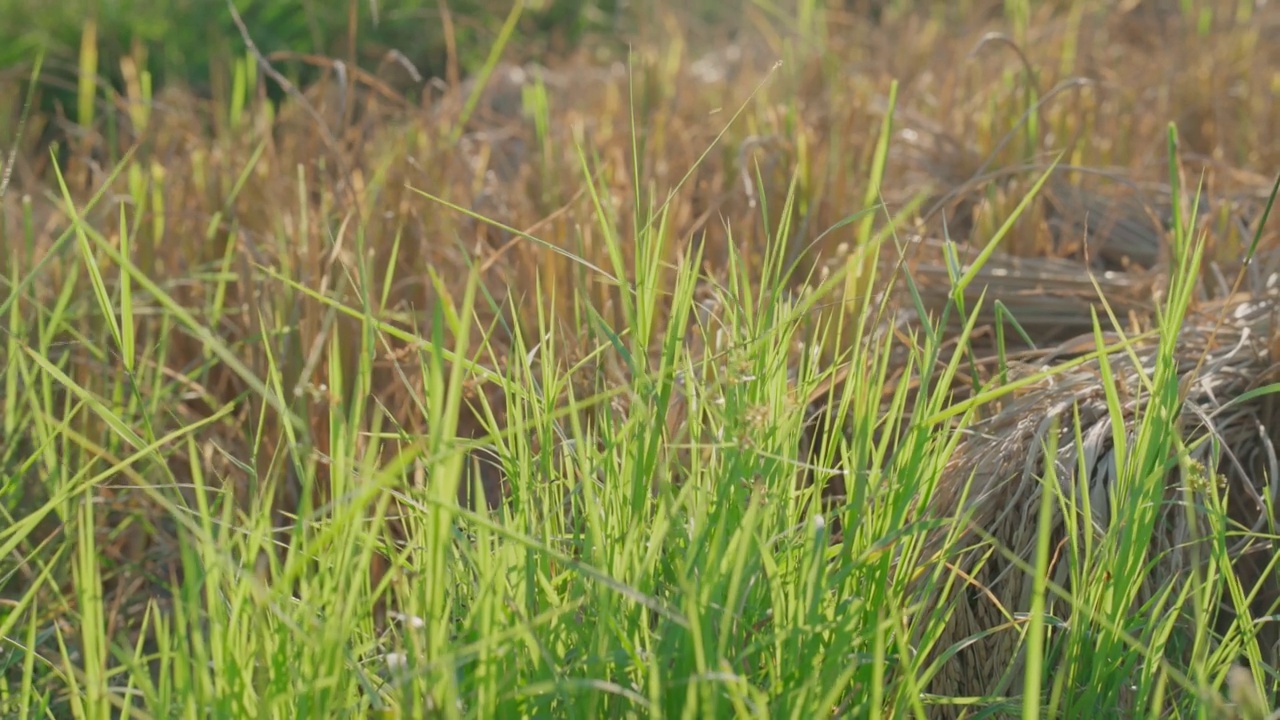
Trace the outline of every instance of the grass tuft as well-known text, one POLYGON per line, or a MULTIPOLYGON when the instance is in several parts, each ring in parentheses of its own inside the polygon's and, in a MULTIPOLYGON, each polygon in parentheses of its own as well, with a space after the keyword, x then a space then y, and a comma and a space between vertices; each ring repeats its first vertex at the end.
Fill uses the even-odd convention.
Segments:
POLYGON ((738 3, 731 22, 698 2, 630 18, 624 53, 592 55, 540 24, 558 18, 574 37, 626 15, 610 4, 514 3, 483 23, 462 7, 439 9, 440 73, 368 40, 422 8, 346 2, 340 12, 282 1, 220 9, 211 46, 184 60, 168 13, 122 22, 107 6, 0 82, 0 537, 0 712, 5 717, 1148 717, 1270 718, 1277 703, 1276 436, 1276 141, 1277 14, 1271 6, 1220 0, 1097 7, 1081 2, 738 3), (207 62, 209 88, 177 80, 207 62))

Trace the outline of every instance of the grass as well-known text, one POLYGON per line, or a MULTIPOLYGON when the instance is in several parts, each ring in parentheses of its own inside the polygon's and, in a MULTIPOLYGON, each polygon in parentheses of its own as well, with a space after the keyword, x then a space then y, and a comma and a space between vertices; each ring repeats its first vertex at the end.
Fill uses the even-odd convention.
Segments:
MULTIPOLYGON (((45 97, 50 101, 41 107, 51 112, 59 101, 73 117, 85 100, 76 97, 75 86, 85 78, 79 52, 87 38, 94 40, 101 59, 99 72, 88 77, 122 92, 131 74, 119 66, 125 59, 160 85, 182 84, 205 95, 218 95, 231 89, 233 69, 229 61, 243 46, 226 1, 194 2, 187 0, 72 0, 46 9, 31 0, 7 0, 0 5, 0 67, 22 66, 38 53, 46 54, 45 97)), ((405 93, 411 89, 414 75, 443 76, 446 72, 471 71, 482 61, 511 5, 487 0, 463 0, 444 6, 422 0, 386 4, 361 0, 326 3, 292 0, 263 0, 233 3, 283 73, 296 82, 313 82, 337 59, 362 68, 405 93)), ((610 0, 587 2, 523 2, 520 28, 528 40, 520 50, 534 57, 549 48, 572 49, 585 40, 628 25, 629 15, 610 0)), ((278 99, 281 89, 273 85, 267 89, 278 99)))
POLYGON ((1269 511, 1271 477, 1239 477, 1264 451, 1223 429, 1234 412, 1266 428, 1275 333, 1267 329, 1254 365, 1230 352, 1246 315, 1214 289, 1217 278, 1265 304, 1274 225, 1280 55, 1264 40, 1278 21, 1271 6, 1203 0, 1152 16, 1071 3, 971 3, 951 9, 892 3, 877 20, 812 3, 744 5, 736 59, 703 54, 718 31, 662 7, 617 69, 572 57, 517 87, 506 86, 520 12, 506 15, 495 47, 466 47, 492 88, 460 86, 419 105, 352 72, 297 86, 247 47, 224 59, 225 87, 203 97, 175 84, 154 85, 140 57, 117 58, 122 88, 103 83, 97 27, 80 34, 75 123, 45 109, 45 55, 0 85, 0 287, 0 418, 0 715, 19 717, 939 717, 1265 717, 1275 703, 1277 659, 1264 638, 1276 609, 1254 601, 1252 581, 1274 579, 1274 552, 1249 576, 1234 547, 1274 537, 1274 523, 1241 532, 1236 492, 1253 481, 1269 511), (1086 259, 1055 258, 1102 297, 1064 294, 1059 319, 1037 324, 992 273, 1062 252, 1050 200, 1082 168, 1164 186, 1173 209, 1157 267, 1084 271, 1086 259), (1030 353, 1059 343, 1052 330, 1087 317, 1084 350, 1045 366, 1030 353), (1118 313, 1104 290, 1117 277, 1149 285, 1148 312, 1118 313), (1026 397, 1088 382, 1056 415, 1026 397), (1089 461, 1106 443, 1109 489, 1094 492, 1089 461), (947 239, 935 257, 915 252, 921 238, 947 239))

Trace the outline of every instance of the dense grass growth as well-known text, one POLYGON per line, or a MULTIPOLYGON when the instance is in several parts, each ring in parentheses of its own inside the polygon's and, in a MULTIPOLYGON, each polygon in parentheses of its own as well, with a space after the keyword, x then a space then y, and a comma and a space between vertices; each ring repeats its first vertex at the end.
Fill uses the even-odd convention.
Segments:
POLYGON ((45 54, 31 41, 0 86, 0 663, 0 715, 20 717, 1266 717, 1277 692, 1273 469, 1275 219, 1280 117, 1280 14, 1274 5, 1200 0, 1111 9, 1083 2, 915 4, 741 3, 733 39, 696 8, 654 7, 615 62, 567 51, 536 32, 539 11, 601 22, 598 5, 554 3, 495 12, 492 33, 447 38, 474 73, 422 97, 383 81, 365 60, 307 83, 270 57, 284 36, 343 59, 341 12, 406 12, 417 5, 257 3, 242 18, 251 48, 222 4, 201 6, 228 46, 198 60, 175 1, 129 16, 115 3, 75 37, 51 14, 45 54), (102 64, 104 38, 157 41, 175 78, 208 61, 217 92, 151 82, 131 49, 102 64), (1135 187, 1157 198, 1117 231, 1097 223, 1135 187), (41 96, 70 81, 79 97, 72 117, 48 110, 41 96), (535 54, 545 68, 499 62, 535 54))

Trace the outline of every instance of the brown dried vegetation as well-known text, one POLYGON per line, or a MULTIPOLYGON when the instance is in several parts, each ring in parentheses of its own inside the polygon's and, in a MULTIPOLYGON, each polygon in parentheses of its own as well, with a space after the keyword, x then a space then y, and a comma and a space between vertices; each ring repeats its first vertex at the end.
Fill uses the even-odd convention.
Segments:
MULTIPOLYGON (((1184 177, 1204 180, 1202 221, 1212 261, 1179 354, 1188 377, 1182 430, 1190 440, 1214 435, 1232 452, 1204 472, 1230 487, 1233 519, 1254 529, 1269 526, 1260 498, 1276 479, 1275 410, 1268 400, 1230 406, 1231 399, 1275 380, 1272 268, 1278 243, 1273 222, 1240 296, 1228 285, 1259 222, 1272 172, 1280 165, 1280 42, 1280 11, 1265 3, 1247 28, 1229 18, 1235 3, 1219 3, 1207 34, 1146 1, 1127 11, 1069 11, 1043 3, 1020 44, 981 40, 1007 27, 982 13, 945 25, 914 14, 873 21, 833 13, 823 47, 802 50, 761 18, 726 51, 696 56, 701 44, 677 32, 609 65, 574 56, 547 66, 501 65, 467 123, 457 126, 470 85, 429 94, 418 107, 361 78, 311 87, 272 112, 261 97, 234 123, 221 105, 169 89, 155 99, 146 128, 135 125, 122 98, 114 147, 101 127, 66 132, 56 117, 33 117, 26 139, 64 131, 64 173, 79 205, 106 189, 85 220, 110 238, 131 178, 108 178, 112 158, 127 147, 155 194, 135 243, 135 262, 261 379, 274 360, 297 428, 191 332, 149 320, 164 314, 144 296, 137 298, 140 349, 168 336, 166 356, 140 358, 162 364, 185 400, 155 419, 157 435, 230 407, 192 446, 173 448, 169 467, 137 470, 185 487, 194 465, 247 503, 274 492, 282 526, 302 507, 299 473, 326 482, 330 416, 332 364, 350 378, 361 359, 361 320, 331 309, 372 297, 371 315, 420 336, 454 344, 453 328, 433 313, 462 297, 469 268, 483 268, 483 299, 466 322, 475 365, 456 436, 476 443, 477 476, 491 508, 500 508, 505 470, 483 443, 506 428, 505 400, 484 374, 506 372, 511 327, 536 336, 539 310, 558 322, 556 355, 574 374, 573 398, 606 397, 580 409, 587 423, 625 380, 619 359, 597 349, 573 315, 572 293, 583 293, 613 323, 621 322, 619 289, 582 264, 611 268, 587 182, 604 192, 615 228, 632 229, 636 190, 666 201, 673 262, 690 243, 700 243, 707 277, 722 277, 729 241, 758 263, 772 232, 760 219, 763 205, 775 223, 794 173, 797 199, 786 256, 800 264, 793 289, 797 296, 860 257, 848 230, 827 231, 862 208, 868 167, 891 78, 900 82, 893 143, 882 193, 887 212, 909 211, 881 255, 886 278, 909 273, 934 319, 950 299, 942 238, 955 239, 963 262, 991 237, 1060 150, 1063 164, 1014 227, 965 300, 987 297, 973 340, 973 373, 993 377, 994 299, 1008 307, 1036 347, 1009 333, 1010 374, 1029 373, 1093 349, 1090 339, 1046 350, 1090 332, 1098 286, 1130 334, 1149 329, 1167 277, 1165 122, 1177 125, 1184 177), (1021 124, 1029 84, 1036 88, 1038 135, 1029 142, 1021 124), (430 201, 419 189, 542 241, 534 241, 430 201), (541 130, 524 98, 545 92, 547 112, 541 130), (629 96, 634 91, 640 167, 633 167, 629 96)), ((1042 461, 1037 454, 1052 416, 1063 421, 1056 473, 1062 483, 1107 454, 1112 441, 1095 360, 987 406, 958 447, 947 477, 925 514, 954 512, 968 477, 967 520, 1023 560, 1029 555, 1042 461), (1072 412, 1086 429, 1085 459, 1069 441, 1072 412)), ((39 314, 81 258, 58 236, 69 227, 46 150, 31 141, 18 151, 4 205, 0 277, 21 277, 43 262, 40 283, 24 289, 20 310, 39 314), (24 212, 29 212, 35 244, 25 248, 24 212)), ((369 411, 354 423, 393 434, 374 448, 384 462, 425 433, 423 346, 386 333, 371 341, 377 356, 369 411)), ((952 643, 1025 610, 1023 575, 998 552, 975 575, 948 631, 952 643)), ((958 654, 931 689, 943 694, 986 695, 1008 664, 1013 633, 997 633, 958 654)), ((161 527, 104 543, 153 577, 168 577, 172 533, 161 527)), ((88 387, 121 370, 119 357, 90 353, 70 334, 57 345, 69 377, 88 387)), ((1256 612, 1277 600, 1273 570, 1253 546, 1239 548, 1243 574, 1266 585, 1256 612)), ((1144 407, 1138 373, 1124 353, 1111 359, 1134 416, 1144 407)), ((148 495, 123 486, 102 490, 119 518, 134 517, 148 495)), ((1160 520, 1162 549, 1177 549, 1190 535, 1177 504, 1160 520)), ((890 300, 900 334, 919 324, 904 285, 895 281, 890 300)), ((1091 529, 1059 519, 1052 541, 1091 529)), ((674 439, 684 425, 678 401, 666 419, 674 439)), ((1168 573, 1186 572, 1186 555, 1170 552, 1168 573)), ((1099 494, 1093 523, 1115 522, 1099 494)), ((799 398, 821 419, 827 397, 799 398)), ((117 590, 138 593, 138 581, 122 571, 117 590)), ((1135 350, 1141 363, 1154 362, 1153 340, 1135 350)), ((951 560, 959 569, 975 563, 981 548, 951 560)), ((464 481, 458 499, 474 508, 473 488, 464 481)), ((704 335, 695 328, 687 335, 697 358, 704 335)), ((842 479, 829 485, 834 504, 846 492, 842 479)), ((1176 470, 1170 473, 1169 500, 1181 493, 1176 470)), ((420 464, 407 480, 424 483, 429 472, 420 464)), ((10 100, 22 89, 10 82, 0 90, 10 100)))

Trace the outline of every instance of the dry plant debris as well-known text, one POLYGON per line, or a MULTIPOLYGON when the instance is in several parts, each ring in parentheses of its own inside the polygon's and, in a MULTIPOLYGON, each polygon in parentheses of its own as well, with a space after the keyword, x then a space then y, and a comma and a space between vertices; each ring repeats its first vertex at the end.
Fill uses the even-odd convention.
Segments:
MULTIPOLYGON (((142 485, 173 485, 192 507, 195 477, 225 488, 246 508, 270 492, 282 532, 301 521, 298 512, 333 500, 334 415, 357 391, 372 399, 352 422, 360 455, 390 465, 414 438, 429 437, 432 342, 470 347, 462 406, 451 434, 466 443, 458 504, 480 510, 474 479, 498 516, 515 472, 500 447, 524 441, 545 468, 576 462, 561 438, 549 432, 522 440, 511 409, 537 401, 590 429, 625 422, 650 409, 631 391, 636 367, 656 368, 661 356, 620 358, 590 326, 623 327, 634 257, 612 257, 609 233, 646 223, 630 199, 650 193, 664 208, 661 295, 674 294, 680 263, 696 250, 702 278, 684 338, 687 373, 715 365, 726 378, 746 374, 718 332, 747 301, 731 292, 736 273, 758 276, 778 242, 797 271, 779 294, 799 308, 823 281, 840 281, 876 320, 869 342, 910 344, 953 303, 952 281, 1002 225, 1060 150, 1068 155, 961 294, 969 310, 982 302, 954 387, 931 387, 958 402, 975 396, 969 381, 1044 377, 982 405, 961 434, 918 518, 948 520, 925 537, 922 556, 955 584, 922 583, 918 613, 948 612, 937 651, 979 635, 944 665, 925 690, 938 696, 983 697, 1021 691, 1020 628, 1030 602, 1041 493, 1053 493, 1051 584, 1070 593, 1086 537, 1101 538, 1134 510, 1118 478, 1155 477, 1116 468, 1116 437, 1131 448, 1150 403, 1148 383, 1162 357, 1157 318, 1169 281, 1170 192, 1163 144, 1167 120, 1178 128, 1180 169, 1190 189, 1204 180, 1197 231, 1209 240, 1205 268, 1174 352, 1180 411, 1166 420, 1186 453, 1168 460, 1152 517, 1149 584, 1125 590, 1132 612, 1148 612, 1172 578, 1195 579, 1212 533, 1223 533, 1255 619, 1278 611, 1271 502, 1280 475, 1273 396, 1255 392, 1277 381, 1277 223, 1261 226, 1269 180, 1280 163, 1280 44, 1265 41, 1280 28, 1275 3, 1260 3, 1251 27, 1231 24, 1221 2, 1210 33, 1146 1, 1120 12, 1038 9, 1017 55, 984 38, 1005 26, 992 14, 950 29, 920 13, 869 21, 832 12, 825 47, 808 53, 766 31, 700 58, 694 39, 675 36, 603 67, 578 57, 550 66, 502 64, 464 124, 470 81, 411 107, 368 78, 333 77, 272 110, 258 96, 239 117, 175 88, 159 93, 144 122, 121 97, 112 125, 67 131, 58 117, 35 117, 5 174, 0 277, 39 276, 16 294, 27 348, 47 347, 70 381, 87 388, 123 372, 118 354, 97 352, 76 335, 96 322, 90 313, 57 324, 54 342, 42 337, 41 320, 85 260, 59 238, 77 222, 63 201, 43 138, 63 134, 58 163, 83 222, 118 249, 120 207, 139 206, 131 261, 249 372, 234 368, 151 291, 135 296, 136 347, 165 347, 164 357, 139 354, 176 402, 153 416, 157 436, 218 417, 160 462, 101 488, 102 545, 119 570, 103 582, 124 622, 180 573, 175 526, 142 485), (858 286, 869 251, 842 222, 861 207, 891 77, 900 81, 886 176, 871 220, 880 232, 874 285, 858 286), (512 354, 520 335, 572 381, 544 398, 510 398, 498 378, 516 371, 537 377, 540 359, 512 354), (1107 341, 1136 338, 1126 349, 1054 370, 1095 350, 1092 312, 1102 318, 1107 341), (327 379, 352 376, 371 358, 370 386, 335 394, 327 379), (247 378, 266 379, 273 368, 286 412, 266 401, 247 378), (481 279, 473 315, 455 318, 473 268, 481 279), (1218 503, 1234 527, 1207 527, 1197 508, 1218 503), (364 311, 384 322, 383 331, 362 341, 364 311), (1052 434, 1054 485, 1046 486, 1044 449, 1052 434), (126 173, 111 174, 122 147, 130 150, 126 173), (1258 256, 1240 262, 1256 233, 1258 256)), ((710 413, 681 387, 664 410, 670 465, 683 469, 717 441, 689 413, 710 413)), ((810 409, 802 444, 815 453, 840 391, 868 369, 854 366, 793 403, 810 409)), ((789 341, 792 377, 802 362, 830 361, 846 348, 812 346, 802 332, 789 341)), ((834 466, 824 512, 839 515, 858 481, 834 466)), ((806 314, 805 328, 865 320, 825 300, 806 314)), ((23 428, 6 427, 4 464, 39 456, 23 428)), ((421 459, 404 476, 421 491, 435 474, 421 459)), ((921 368, 895 365, 898 380, 919 390, 921 368)), ((60 533, 52 518, 27 540, 32 548, 60 533)), ((38 498, 43 459, 20 475, 38 498)), ((111 430, 91 416, 76 432, 93 439, 111 430)), ((1047 612, 1071 617, 1066 601, 1049 596, 1047 612)), ((670 318, 658 315, 650 332, 659 342, 670 318)), ((943 333, 952 339, 965 320, 953 314, 943 333)), ((394 571, 395 541, 379 571, 394 571)), ((412 532, 391 522, 393 542, 412 532)))

